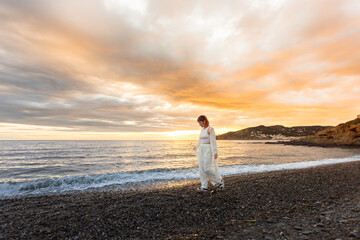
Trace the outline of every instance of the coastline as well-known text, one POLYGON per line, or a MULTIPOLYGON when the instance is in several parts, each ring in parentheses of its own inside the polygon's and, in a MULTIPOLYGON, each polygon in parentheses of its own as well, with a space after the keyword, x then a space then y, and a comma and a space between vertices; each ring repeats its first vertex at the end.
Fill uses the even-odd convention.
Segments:
POLYGON ((35 196, 0 200, 0 239, 11 239, 15 238, 36 239, 92 238, 97 239, 142 239, 146 238, 167 239, 207 239, 211 238, 226 239, 250 238, 259 239, 334 239, 358 239, 360 235, 359 225, 360 219, 360 161, 297 169, 237 175, 224 177, 226 190, 222 192, 198 193, 194 191, 199 184, 199 180, 190 180, 176 183, 161 187, 130 191, 118 191, 114 190, 85 192, 56 195, 35 196))
POLYGON ((265 142, 265 144, 280 144, 284 145, 301 146, 316 147, 331 148, 335 148, 354 149, 360 149, 360 146, 356 144, 350 145, 352 144, 332 144, 326 143, 328 144, 323 143, 323 144, 320 143, 310 142, 299 140, 289 140, 287 141, 283 141, 269 142, 265 142))

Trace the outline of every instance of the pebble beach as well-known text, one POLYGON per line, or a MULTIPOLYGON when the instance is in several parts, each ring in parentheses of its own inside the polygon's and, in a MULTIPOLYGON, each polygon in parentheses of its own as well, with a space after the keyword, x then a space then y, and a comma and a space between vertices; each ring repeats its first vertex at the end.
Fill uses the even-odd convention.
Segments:
POLYGON ((167 186, 125 191, 112 190, 79 192, 68 194, 36 196, 4 199, 0 200, 0 239, 269 239, 360 239, 360 161, 355 162, 326 165, 301 169, 239 175, 224 177, 226 190, 201 193, 194 191, 199 185, 199 180, 182 181, 172 186, 167 186))

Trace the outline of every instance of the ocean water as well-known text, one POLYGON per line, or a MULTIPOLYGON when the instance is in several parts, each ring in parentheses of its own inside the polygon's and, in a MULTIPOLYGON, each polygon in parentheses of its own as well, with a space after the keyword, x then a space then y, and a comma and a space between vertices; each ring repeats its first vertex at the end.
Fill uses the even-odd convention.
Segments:
MULTIPOLYGON (((160 141, 135 141, 127 140, 105 141, 5 141, 0 141, 0 198, 4 198, 40 194, 62 193, 77 190, 83 191, 89 189, 95 189, 110 186, 116 186, 147 185, 155 183, 162 183, 175 180, 194 179, 199 178, 197 161, 193 151, 196 141, 185 140, 177 141, 164 140, 160 141)), ((319 147, 293 146, 274 144, 265 144, 266 141, 240 141, 218 140, 219 160, 220 171, 223 176, 287 169, 303 168, 327 164, 354 161, 360 161, 360 149, 323 148, 319 147)))

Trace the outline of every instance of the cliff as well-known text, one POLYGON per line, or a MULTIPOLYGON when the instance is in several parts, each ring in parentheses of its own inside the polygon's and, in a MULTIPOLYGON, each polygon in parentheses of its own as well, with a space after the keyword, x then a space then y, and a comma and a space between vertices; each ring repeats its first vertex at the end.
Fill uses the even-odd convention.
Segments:
POLYGON ((277 140, 284 139, 290 139, 302 137, 310 135, 313 135, 319 131, 329 128, 326 126, 304 126, 290 127, 286 127, 279 125, 269 126, 259 125, 261 126, 247 128, 239 131, 225 133, 217 136, 217 139, 222 140, 264 140, 279 139, 277 140))
POLYGON ((303 145, 328 146, 355 146, 360 147, 360 118, 356 118, 356 119, 349 121, 345 123, 342 123, 334 127, 331 127, 318 132, 314 135, 305 137, 295 140, 290 141, 289 144, 296 145, 303 145))

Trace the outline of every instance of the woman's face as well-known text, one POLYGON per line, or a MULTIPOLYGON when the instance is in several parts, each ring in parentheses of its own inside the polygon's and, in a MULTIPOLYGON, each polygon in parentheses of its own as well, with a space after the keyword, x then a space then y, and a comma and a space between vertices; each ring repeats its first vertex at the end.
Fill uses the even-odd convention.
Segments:
POLYGON ((205 121, 200 121, 198 122, 201 127, 204 127, 205 125, 205 121))

